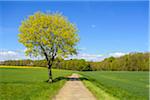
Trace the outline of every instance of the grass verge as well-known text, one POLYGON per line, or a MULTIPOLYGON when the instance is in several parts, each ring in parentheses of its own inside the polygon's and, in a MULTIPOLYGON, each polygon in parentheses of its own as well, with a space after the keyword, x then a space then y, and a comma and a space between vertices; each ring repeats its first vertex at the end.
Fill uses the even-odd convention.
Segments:
POLYGON ((97 99, 98 100, 118 100, 118 99, 107 93, 102 89, 98 86, 97 86, 95 82, 95 84, 88 79, 86 78, 82 75, 80 75, 80 78, 83 80, 81 80, 83 83, 92 93, 97 99))

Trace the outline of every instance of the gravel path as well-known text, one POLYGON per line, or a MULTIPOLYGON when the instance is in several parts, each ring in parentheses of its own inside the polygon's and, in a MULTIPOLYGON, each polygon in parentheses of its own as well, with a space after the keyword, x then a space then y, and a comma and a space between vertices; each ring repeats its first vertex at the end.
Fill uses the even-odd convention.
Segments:
POLYGON ((71 80, 67 81, 63 87, 59 92, 53 99, 54 100, 96 100, 96 99, 92 94, 84 85, 80 80, 76 80, 80 77, 79 76, 78 74, 71 74, 73 75, 69 77, 70 79, 71 80))

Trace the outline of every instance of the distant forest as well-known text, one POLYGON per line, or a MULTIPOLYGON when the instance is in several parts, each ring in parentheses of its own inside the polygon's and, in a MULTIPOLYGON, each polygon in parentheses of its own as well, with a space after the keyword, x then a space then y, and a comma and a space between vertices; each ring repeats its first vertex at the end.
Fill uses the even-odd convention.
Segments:
MULTIPOLYGON (((83 59, 77 59, 65 60, 61 59, 61 60, 56 59, 54 63, 53 68, 62 69, 72 70, 81 71, 148 71, 149 69, 149 55, 150 53, 146 52, 148 53, 132 53, 119 57, 111 57, 107 58, 102 61, 98 62, 92 62, 86 61, 83 59)), ((7 60, 9 61, 4 61, 0 63, 1 65, 5 65, 22 66, 37 66, 46 67, 47 65, 47 64, 45 60, 7 60)))

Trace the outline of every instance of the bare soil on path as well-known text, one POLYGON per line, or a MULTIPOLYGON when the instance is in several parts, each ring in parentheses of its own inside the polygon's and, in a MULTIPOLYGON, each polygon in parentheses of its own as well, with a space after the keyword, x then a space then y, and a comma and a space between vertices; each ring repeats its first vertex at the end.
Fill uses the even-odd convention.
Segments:
POLYGON ((59 92, 53 99, 54 100, 96 100, 96 99, 93 95, 84 85, 79 79, 78 81, 79 75, 77 74, 71 74, 73 75, 69 77, 69 81, 67 81, 63 87, 59 92))

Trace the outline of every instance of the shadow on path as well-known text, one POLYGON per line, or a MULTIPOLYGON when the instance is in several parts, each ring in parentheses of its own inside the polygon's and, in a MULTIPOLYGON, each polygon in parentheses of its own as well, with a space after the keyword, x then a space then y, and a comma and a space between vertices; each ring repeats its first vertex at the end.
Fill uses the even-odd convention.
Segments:
POLYGON ((57 82, 62 80, 73 81, 78 81, 89 80, 87 78, 81 77, 77 78, 71 77, 58 77, 54 79, 53 78, 53 82, 57 82))

